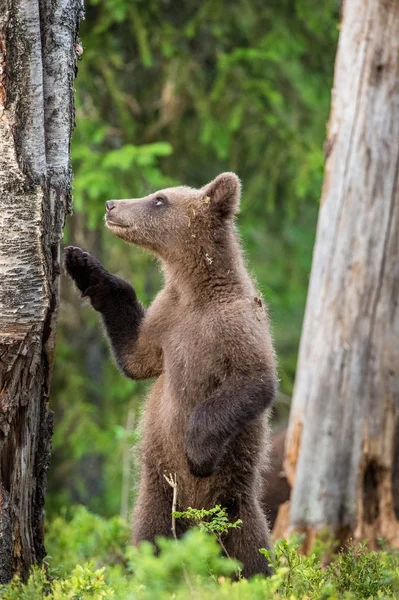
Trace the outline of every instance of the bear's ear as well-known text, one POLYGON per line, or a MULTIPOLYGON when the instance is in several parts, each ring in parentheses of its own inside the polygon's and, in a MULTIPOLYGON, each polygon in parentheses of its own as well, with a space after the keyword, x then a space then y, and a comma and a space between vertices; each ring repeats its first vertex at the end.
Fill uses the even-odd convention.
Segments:
POLYGON ((209 199, 210 208, 222 218, 227 218, 232 217, 238 213, 241 193, 241 184, 237 175, 232 172, 226 172, 219 175, 212 181, 203 188, 204 195, 209 199))

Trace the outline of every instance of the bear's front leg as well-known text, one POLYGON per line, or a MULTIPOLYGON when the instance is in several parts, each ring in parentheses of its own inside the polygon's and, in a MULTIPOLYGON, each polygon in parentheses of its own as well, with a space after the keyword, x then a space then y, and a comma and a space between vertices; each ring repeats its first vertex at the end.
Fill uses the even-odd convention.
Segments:
POLYGON ((64 250, 64 262, 67 273, 72 278, 83 297, 88 297, 94 309, 100 312, 117 362, 122 371, 129 377, 138 379, 158 374, 158 370, 154 366, 158 367, 157 362, 153 358, 154 350, 140 344, 139 331, 145 312, 132 287, 122 279, 108 272, 95 257, 79 248, 70 246, 64 250))
POLYGON ((261 372, 246 376, 232 376, 226 379, 223 383, 207 400, 195 407, 190 417, 185 437, 185 452, 189 468, 193 475, 200 477, 207 477, 211 475, 220 463, 225 453, 229 440, 250 422, 255 419, 273 403, 276 395, 276 380, 274 372, 261 372))

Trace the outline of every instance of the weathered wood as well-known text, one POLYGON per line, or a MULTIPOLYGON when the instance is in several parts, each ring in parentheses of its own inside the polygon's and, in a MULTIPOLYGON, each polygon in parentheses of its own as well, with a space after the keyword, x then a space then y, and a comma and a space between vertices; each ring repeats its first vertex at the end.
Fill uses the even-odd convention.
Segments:
POLYGON ((286 448, 285 467, 289 482, 293 486, 289 523, 279 516, 278 530, 301 529, 307 532, 309 542, 316 532, 327 525, 340 538, 369 539, 372 545, 380 535, 393 544, 399 545, 399 525, 393 509, 392 480, 395 441, 399 419, 399 122, 399 3, 395 0, 345 0, 344 5, 326 147, 327 159, 311 276, 286 448))
POLYGON ((25 577, 32 563, 41 561, 45 554, 43 543, 43 510, 51 443, 52 415, 48 404, 55 337, 55 325, 58 307, 59 247, 66 212, 69 207, 71 177, 69 147, 74 118, 73 99, 76 58, 75 48, 79 21, 83 10, 81 0, 0 0, 0 373, 0 583, 7 582, 15 572, 25 577))

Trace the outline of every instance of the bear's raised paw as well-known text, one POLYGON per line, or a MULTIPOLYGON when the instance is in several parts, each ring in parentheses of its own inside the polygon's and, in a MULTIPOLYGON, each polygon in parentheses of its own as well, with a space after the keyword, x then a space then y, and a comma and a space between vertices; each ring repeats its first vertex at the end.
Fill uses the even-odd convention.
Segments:
POLYGON ((83 296, 87 296, 88 289, 110 279, 111 275, 94 256, 78 247, 68 246, 64 251, 64 263, 65 269, 68 274, 73 280, 83 296))
POLYGON ((77 247, 71 246, 64 249, 64 264, 66 272, 70 276, 81 293, 83 297, 88 297, 93 308, 98 311, 103 312, 108 308, 112 307, 117 299, 120 304, 125 302, 132 303, 136 301, 135 293, 133 289, 128 283, 116 276, 108 272, 96 258, 89 253, 77 247))

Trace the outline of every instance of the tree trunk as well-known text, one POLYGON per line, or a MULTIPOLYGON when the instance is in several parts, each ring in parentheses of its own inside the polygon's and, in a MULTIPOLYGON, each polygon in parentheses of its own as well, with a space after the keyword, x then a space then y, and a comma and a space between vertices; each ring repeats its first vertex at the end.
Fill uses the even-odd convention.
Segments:
POLYGON ((399 545, 399 529, 393 506, 392 481, 395 441, 399 420, 399 122, 399 4, 397 0, 346 0, 337 54, 331 112, 326 146, 327 158, 315 248, 285 455, 286 474, 293 488, 290 511, 280 511, 277 531, 304 530, 309 544, 318 530, 328 526, 339 539, 368 539, 373 546, 380 535, 393 545, 399 545))
POLYGON ((52 414, 49 408, 49 392, 55 340, 55 328, 58 308, 59 248, 65 216, 70 208, 71 174, 69 152, 70 139, 74 121, 73 87, 76 68, 76 49, 78 25, 83 9, 81 0, 0 0, 0 334, 0 583, 6 583, 14 573, 26 576, 31 565, 42 560, 45 554, 43 542, 43 511, 51 444, 52 414))

